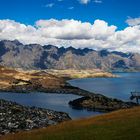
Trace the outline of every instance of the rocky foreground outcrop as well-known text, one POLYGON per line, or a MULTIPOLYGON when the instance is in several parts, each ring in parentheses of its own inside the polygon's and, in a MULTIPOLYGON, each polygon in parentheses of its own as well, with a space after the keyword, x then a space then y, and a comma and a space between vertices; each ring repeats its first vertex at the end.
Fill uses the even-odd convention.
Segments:
POLYGON ((120 101, 122 100, 108 98, 102 95, 94 95, 92 96, 88 97, 90 96, 88 96, 77 99, 69 102, 69 106, 70 104, 73 108, 78 109, 86 109, 90 110, 99 111, 105 112, 112 111, 120 109, 124 109, 129 108, 136 106, 137 106, 137 104, 132 102, 126 102, 120 101))
POLYGON ((33 107, 26 107, 13 102, 7 101, 0 99, 0 135, 8 134, 9 133, 13 133, 25 130, 31 130, 31 129, 47 127, 47 126, 56 124, 61 122, 70 120, 71 119, 68 115, 67 113, 59 112, 51 110, 39 108, 33 107))

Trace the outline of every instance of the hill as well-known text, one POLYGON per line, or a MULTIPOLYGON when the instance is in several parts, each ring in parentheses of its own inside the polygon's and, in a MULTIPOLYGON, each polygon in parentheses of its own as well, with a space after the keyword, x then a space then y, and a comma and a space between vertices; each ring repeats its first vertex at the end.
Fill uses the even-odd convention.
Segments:
POLYGON ((140 70, 140 54, 138 53, 129 53, 115 52, 117 51, 110 52, 106 50, 96 51, 88 48, 80 49, 76 49, 72 47, 65 48, 63 47, 59 48, 55 46, 51 45, 47 45, 43 46, 36 44, 23 45, 23 44, 16 40, 12 41, 4 40, 0 42, 0 64, 5 66, 17 68, 28 69, 100 69, 110 71, 136 71, 140 70))
POLYGON ((8 135, 0 139, 3 140, 53 140, 102 140, 139 140, 140 138, 140 126, 139 128, 140 122, 140 118, 139 120, 140 114, 140 107, 134 107, 136 108, 122 110, 95 117, 84 119, 66 122, 62 123, 58 125, 49 127, 44 129, 36 130, 28 132, 23 132, 12 135, 8 135))
POLYGON ((99 70, 56 70, 30 70, 26 71, 18 69, 9 68, 4 66, 0 66, 0 91, 9 91, 20 92, 41 91, 53 93, 70 93, 78 91, 78 90, 82 92, 83 91, 79 89, 71 86, 70 84, 65 81, 68 79, 78 78, 99 77, 116 77, 113 74, 99 70))
POLYGON ((0 91, 6 91, 23 92, 38 91, 38 90, 42 91, 46 90, 52 90, 64 88, 64 90, 66 86, 68 86, 64 79, 59 77, 59 78, 53 75, 47 73, 43 71, 23 71, 14 69, 1 66, 0 67, 0 91))

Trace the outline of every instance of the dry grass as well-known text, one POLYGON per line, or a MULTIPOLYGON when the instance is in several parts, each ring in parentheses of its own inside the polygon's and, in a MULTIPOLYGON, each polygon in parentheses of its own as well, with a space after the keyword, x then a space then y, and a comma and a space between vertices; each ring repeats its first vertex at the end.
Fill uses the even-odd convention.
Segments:
POLYGON ((102 115, 95 117, 84 119, 66 122, 60 124, 55 126, 51 126, 47 128, 25 132, 21 132, 14 135, 8 135, 4 137, 1 138, 1 140, 139 140, 140 138, 140 107, 135 107, 135 108, 117 111, 108 114, 102 115))
POLYGON ((64 70, 51 70, 41 71, 37 70, 25 71, 17 69, 12 69, 0 66, 0 81, 3 81, 1 82, 0 83, 0 89, 5 89, 5 88, 9 89, 13 86, 25 86, 29 84, 29 82, 30 82, 34 83, 32 84, 39 83, 45 88, 55 87, 61 87, 65 85, 66 84, 65 80, 70 79, 81 78, 98 77, 114 77, 116 76, 110 73, 101 71, 101 70, 96 69, 88 70, 76 70, 72 69, 64 70), (15 82, 18 81, 19 81, 19 83, 15 82))
POLYGON ((42 71, 27 71, 12 69, 0 66, 0 89, 9 89, 13 86, 22 86, 26 85, 25 86, 29 84, 30 81, 32 83, 31 87, 34 84, 38 83, 42 85, 45 88, 52 87, 56 87, 54 88, 59 87, 65 85, 65 83, 64 79, 60 78, 57 77, 51 74, 46 73, 42 71))
POLYGON ((60 77, 66 77, 71 79, 80 78, 87 78, 91 77, 89 78, 100 77, 116 77, 116 75, 110 74, 112 73, 102 71, 97 69, 87 70, 79 70, 70 69, 66 70, 47 70, 47 72, 53 75, 60 77))

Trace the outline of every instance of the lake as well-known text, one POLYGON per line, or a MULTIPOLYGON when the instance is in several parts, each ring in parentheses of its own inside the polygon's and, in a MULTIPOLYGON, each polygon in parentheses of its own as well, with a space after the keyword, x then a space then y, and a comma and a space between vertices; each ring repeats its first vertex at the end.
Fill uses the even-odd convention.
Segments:
POLYGON ((0 93, 0 98, 3 99, 16 102, 22 105, 29 106, 34 106, 48 109, 52 109, 52 110, 65 112, 69 114, 72 119, 82 118, 91 116, 100 114, 102 113, 96 112, 85 110, 77 110, 70 107, 68 103, 71 99, 72 100, 79 98, 80 96, 69 94, 57 94, 39 93, 31 93, 27 94, 15 93, 0 93))
POLYGON ((76 86, 83 89, 93 92, 102 94, 109 97, 120 99, 125 101, 129 101, 130 93, 132 91, 140 91, 140 73, 113 73, 119 76, 118 78, 89 78, 81 79, 71 80, 70 83, 71 85, 76 86))
MULTIPOLYGON (((115 73, 121 77, 115 78, 94 78, 80 79, 70 80, 69 83, 70 83, 74 86, 77 86, 83 89, 97 93, 103 94, 107 96, 124 100, 129 101, 130 93, 132 91, 137 90, 135 91, 140 91, 140 73, 115 73)), ((68 104, 69 101, 72 100, 79 98, 80 96, 69 94, 58 94, 38 93, 23 94, 13 93, 0 93, 0 98, 3 99, 17 102, 17 103, 28 106, 34 106, 39 107, 56 110, 56 111, 60 111, 67 112, 70 116, 73 119, 82 118, 100 114, 102 113, 85 110, 78 110, 71 108, 68 104)))

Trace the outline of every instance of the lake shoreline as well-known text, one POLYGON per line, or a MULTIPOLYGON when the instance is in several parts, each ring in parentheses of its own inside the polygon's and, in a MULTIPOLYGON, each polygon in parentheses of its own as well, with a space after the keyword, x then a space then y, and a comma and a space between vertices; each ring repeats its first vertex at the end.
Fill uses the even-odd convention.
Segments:
MULTIPOLYGON (((38 107, 32 107, 21 105, 18 103, 12 101, 7 101, 0 99, 0 106, 3 111, 0 114, 0 120, 2 120, 1 124, 0 122, 1 129, 2 127, 1 134, 2 135, 4 135, 10 133, 16 133, 21 131, 25 131, 33 129, 36 129, 49 126, 52 125, 57 124, 64 121, 71 120, 68 113, 66 113, 58 111, 54 111, 50 109, 45 109, 38 107), (47 116, 47 118, 45 117, 44 119, 44 115, 42 117, 42 114, 45 114, 45 116, 47 116), (19 127, 24 123, 24 129, 23 127, 19 127), (4 102, 6 102, 6 106, 3 105, 4 102), (48 117, 47 115, 49 114, 50 115, 51 113, 51 118, 50 116, 48 117), (32 117, 35 115, 37 117, 32 117), (12 115, 12 120, 10 119, 11 117, 12 115), (55 122, 53 123, 52 123, 53 120, 55 122), (49 121, 51 121, 51 122, 50 124, 49 121), (18 117, 21 116, 23 117, 18 117), (20 118, 21 120, 18 119, 20 118), (5 121, 3 120, 6 119, 5 121), (35 121, 38 120, 37 122, 35 121), (9 113, 10 111, 10 115, 9 113), (15 121, 12 121, 13 120, 15 121)), ((105 108, 100 108, 97 106, 93 108, 89 107, 84 107, 80 106, 77 104, 77 100, 82 99, 80 98, 79 98, 69 102, 69 104, 72 106, 77 108, 78 109, 86 109, 94 112, 95 111, 103 112, 106 113, 111 111, 118 110, 119 108, 113 109, 114 110, 109 110, 109 107, 105 108), (74 104, 76 100, 76 104, 77 105, 72 104, 74 102, 74 104), (70 103, 71 102, 72 102, 71 104, 70 103)), ((124 105, 119 107, 121 108, 119 109, 130 108, 136 105, 131 103, 129 107, 128 104, 121 104, 124 105)), ((97 96, 95 96, 95 99, 96 101, 101 99, 102 101, 98 101, 103 103, 103 100, 102 96, 99 96, 102 98, 97 98, 97 96)), ((84 99, 92 99, 94 98, 88 97, 81 97, 84 99)), ((108 100, 108 98, 104 98, 104 100, 108 100)), ((22 94, 18 93, 16 93, 20 95, 22 94)), ((50 95, 52 95, 51 92, 50 95)), ((4 94, 6 93, 1 93, 4 94)), ((38 94, 40 93, 35 93, 38 94)), ((43 93, 46 94, 48 93, 43 93)), ((117 103, 118 105, 118 100, 117 103)), ((26 93, 25 95, 27 95, 26 93)), ((120 103, 122 103, 121 101, 120 103)), ((110 103, 110 100, 109 101, 110 103)))
POLYGON ((78 87, 72 86, 71 84, 67 83, 63 87, 55 88, 50 88, 38 87, 34 89, 34 87, 31 88, 27 86, 21 85, 23 86, 17 86, 4 90, 0 89, 0 92, 10 92, 11 94, 14 93, 18 93, 20 94, 25 93, 40 92, 48 94, 46 93, 54 94, 52 93, 61 94, 71 94, 75 95, 82 96, 82 99, 84 99, 84 102, 88 97, 88 100, 94 101, 97 104, 91 104, 91 102, 87 103, 86 107, 80 105, 79 104, 79 99, 81 102, 81 98, 79 96, 79 98, 69 102, 69 103, 72 107, 79 108, 79 106, 84 109, 85 108, 91 110, 99 110, 105 112, 111 110, 116 110, 126 108, 130 108, 134 106, 137 106, 137 104, 132 102, 126 102, 115 98, 111 98, 101 94, 97 94, 80 88, 78 87), (107 102, 107 105, 104 103, 107 102))
POLYGON ((23 93, 40 92, 49 93, 54 94, 52 93, 63 94, 70 94, 82 96, 84 97, 80 98, 80 97, 77 99, 69 102, 69 104, 73 107, 79 107, 79 106, 83 109, 97 110, 104 111, 106 112, 120 109, 129 108, 136 106, 138 105, 134 103, 121 101, 117 99, 113 99, 100 94, 96 94, 80 88, 73 86, 67 82, 65 78, 55 76, 51 74, 44 71, 26 72, 19 71, 10 69, 7 69, 2 67, 1 69, 0 67, 0 71, 3 75, 2 74, 0 78, 1 82, 0 84, 3 85, 1 89, 0 90, 2 92, 10 92, 10 94, 14 93, 18 93, 19 95, 23 93), (83 99, 85 100, 80 100, 83 99), (80 102, 80 106, 79 104, 80 102))
POLYGON ((132 106, 137 106, 137 104, 132 102, 126 102, 118 99, 112 98, 107 97, 101 94, 96 94, 92 92, 86 91, 88 90, 81 89, 77 87, 69 86, 66 87, 68 88, 52 89, 40 89, 32 91, 24 90, 18 88, 18 90, 12 89, 13 90, 3 91, 0 92, 11 92, 11 94, 14 93, 18 93, 20 94, 25 93, 29 94, 35 92, 41 92, 47 94, 55 94, 53 93, 60 94, 71 94, 75 95, 82 96, 82 98, 80 97, 72 101, 69 101, 69 105, 74 108, 78 108, 85 109, 85 108, 91 110, 100 110, 102 112, 106 112, 120 109, 129 108, 134 107, 132 106), (83 100, 85 102, 86 100, 86 106, 82 104, 83 100))

